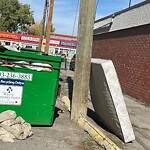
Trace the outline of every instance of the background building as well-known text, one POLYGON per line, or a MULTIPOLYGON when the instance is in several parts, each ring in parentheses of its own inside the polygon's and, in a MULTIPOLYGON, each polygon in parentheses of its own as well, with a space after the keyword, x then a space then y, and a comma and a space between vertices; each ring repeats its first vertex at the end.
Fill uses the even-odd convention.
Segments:
POLYGON ((150 14, 150 0, 148 0, 134 6, 108 16, 103 18, 96 21, 94 27, 94 39, 92 56, 95 58, 110 59, 112 60, 115 66, 121 85, 123 92, 136 98, 150 103, 150 14))
MULTIPOLYGON (((50 43, 49 50, 49 55, 60 56, 65 55, 69 61, 76 52, 77 41, 77 37, 75 36, 65 35, 61 34, 51 33, 50 43)), ((0 41, 1 45, 15 47, 15 46, 25 48, 29 48, 38 49, 39 37, 40 36, 34 36, 26 34, 19 34, 7 32, 4 32, 0 31, 0 41)), ((45 37, 43 43, 42 51, 44 51, 45 45, 45 37)))

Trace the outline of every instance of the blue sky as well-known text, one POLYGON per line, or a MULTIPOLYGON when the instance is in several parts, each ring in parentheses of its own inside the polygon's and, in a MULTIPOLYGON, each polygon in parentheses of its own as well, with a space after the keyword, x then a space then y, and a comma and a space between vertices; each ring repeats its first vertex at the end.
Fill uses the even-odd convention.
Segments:
MULTIPOLYGON (((68 34, 72 35, 73 33, 73 29, 74 25, 75 17, 77 6, 77 1, 79 0, 55 0, 54 5, 53 23, 56 30, 55 32, 57 33, 64 34, 68 34)), ((96 15, 96 19, 99 19, 115 12, 119 11, 128 7, 129 1, 130 0, 99 0, 99 3, 97 7, 96 15)), ((46 0, 19 0, 20 3, 25 4, 29 4, 31 8, 34 12, 34 15, 35 21, 40 22, 42 19, 44 5, 44 1, 46 0)), ((131 6, 132 5, 136 4, 143 1, 145 0, 132 0, 131 6)), ((77 31, 77 27, 78 19, 76 19, 75 29, 74 31, 74 35, 76 35, 77 31)))

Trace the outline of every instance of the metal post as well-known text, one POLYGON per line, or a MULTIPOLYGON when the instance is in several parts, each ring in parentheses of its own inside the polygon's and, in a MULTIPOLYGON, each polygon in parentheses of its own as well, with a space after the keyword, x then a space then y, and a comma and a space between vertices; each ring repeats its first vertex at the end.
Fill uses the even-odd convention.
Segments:
POLYGON ((78 40, 77 49, 76 59, 75 70, 74 80, 73 93, 72 106, 71 117, 76 123, 81 116, 87 117, 87 105, 88 99, 89 79, 90 73, 91 55, 92 51, 93 35, 93 30, 95 14, 96 0, 80 0, 80 12, 78 26, 78 35, 77 42, 78 40))

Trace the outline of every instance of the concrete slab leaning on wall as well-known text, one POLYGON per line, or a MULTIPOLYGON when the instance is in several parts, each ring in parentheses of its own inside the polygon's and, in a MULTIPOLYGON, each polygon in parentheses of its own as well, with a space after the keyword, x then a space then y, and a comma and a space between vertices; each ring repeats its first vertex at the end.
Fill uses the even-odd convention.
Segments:
POLYGON ((119 82, 114 66, 111 60, 93 59, 91 61, 91 68, 90 85, 91 97, 93 105, 94 108, 96 113, 99 117, 99 120, 116 135, 122 140, 126 143, 135 140, 135 138, 134 134, 130 120, 123 97, 122 91, 119 82))

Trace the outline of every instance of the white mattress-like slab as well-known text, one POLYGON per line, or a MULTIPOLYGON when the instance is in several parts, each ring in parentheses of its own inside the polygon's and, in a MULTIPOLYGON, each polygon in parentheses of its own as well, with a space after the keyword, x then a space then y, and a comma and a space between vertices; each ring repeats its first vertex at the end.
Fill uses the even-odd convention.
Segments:
POLYGON ((91 61, 91 67, 90 86, 91 98, 95 111, 99 117, 100 121, 122 140, 126 143, 135 140, 135 138, 134 134, 130 120, 123 97, 122 91, 119 82, 114 66, 111 60, 93 59, 91 61))

